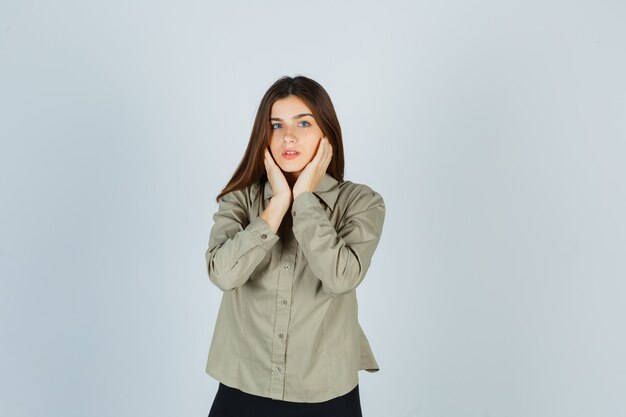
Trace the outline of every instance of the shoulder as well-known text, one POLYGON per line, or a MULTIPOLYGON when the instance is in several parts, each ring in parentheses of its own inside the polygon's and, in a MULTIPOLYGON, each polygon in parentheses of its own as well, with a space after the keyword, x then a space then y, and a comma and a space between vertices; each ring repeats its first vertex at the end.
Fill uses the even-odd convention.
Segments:
POLYGON ((220 197, 219 201, 232 204, 236 204, 243 207, 251 207, 253 201, 258 198, 261 193, 261 185, 258 183, 254 183, 243 188, 233 190, 227 193, 220 197))
POLYGON ((337 204, 340 209, 346 211, 361 211, 366 210, 375 206, 381 206, 384 210, 385 203, 381 194, 370 186, 362 183, 359 183, 348 180, 344 180, 343 182, 339 183, 338 188, 337 204))

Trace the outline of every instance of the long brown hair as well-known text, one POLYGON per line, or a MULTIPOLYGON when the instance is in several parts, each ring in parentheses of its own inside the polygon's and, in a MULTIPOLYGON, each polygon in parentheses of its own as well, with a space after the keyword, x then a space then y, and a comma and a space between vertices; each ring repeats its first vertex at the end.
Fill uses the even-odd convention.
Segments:
POLYGON ((268 146, 271 133, 270 125, 271 107, 276 100, 292 95, 299 97, 311 109, 313 116, 323 133, 328 139, 332 147, 332 157, 326 172, 339 181, 343 182, 344 166, 344 158, 341 128, 331 100, 325 89, 317 82, 304 76, 289 77, 285 75, 276 81, 267 91, 261 100, 256 116, 248 144, 244 155, 233 175, 225 187, 216 198, 216 202, 221 197, 229 192, 244 188, 255 183, 263 184, 267 178, 264 163, 264 149, 268 146))

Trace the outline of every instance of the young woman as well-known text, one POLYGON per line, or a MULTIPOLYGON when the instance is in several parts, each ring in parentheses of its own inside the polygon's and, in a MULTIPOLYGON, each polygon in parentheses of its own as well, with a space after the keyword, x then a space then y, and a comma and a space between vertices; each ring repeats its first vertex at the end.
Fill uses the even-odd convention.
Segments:
POLYGON ((344 162, 341 129, 330 97, 321 85, 306 77, 281 77, 266 92, 260 103, 246 152, 228 184, 216 198, 218 206, 205 255, 209 278, 223 293, 205 370, 220 383, 208 417, 237 417, 324 416, 361 417, 357 371, 377 372, 379 368, 358 320, 356 289, 365 277, 382 232, 386 206, 381 195, 368 186, 343 179, 344 162))

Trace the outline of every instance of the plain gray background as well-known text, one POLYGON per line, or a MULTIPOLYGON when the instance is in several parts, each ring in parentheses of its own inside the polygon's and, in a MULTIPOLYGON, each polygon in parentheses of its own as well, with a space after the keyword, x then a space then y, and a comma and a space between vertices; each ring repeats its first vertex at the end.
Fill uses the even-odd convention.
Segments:
POLYGON ((218 383, 203 372, 221 293, 208 279, 203 261, 217 195, 241 160, 261 95, 279 76, 304 74, 319 81, 332 97, 344 132, 347 180, 367 184, 382 194, 388 207, 385 229, 368 275, 358 290, 360 320, 381 368, 377 374, 359 373, 364 416, 495 417, 626 416, 626 337, 624 330, 626 279, 626 123, 626 8, 620 1, 331 1, 313 2, 99 1, 0 1, 0 338, 0 415, 7 416, 112 417, 207 416, 218 383))

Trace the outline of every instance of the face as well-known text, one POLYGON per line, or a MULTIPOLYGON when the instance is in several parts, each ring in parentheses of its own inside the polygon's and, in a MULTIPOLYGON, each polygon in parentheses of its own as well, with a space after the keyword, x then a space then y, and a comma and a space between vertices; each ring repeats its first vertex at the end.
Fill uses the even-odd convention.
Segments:
POLYGON ((311 111, 301 99, 294 95, 290 95, 274 102, 271 109, 270 120, 271 125, 270 150, 274 159, 283 172, 289 173, 293 178, 297 178, 305 167, 314 157, 321 139, 324 135, 313 116, 311 111), (284 154, 288 149, 298 152, 294 155, 284 154))

